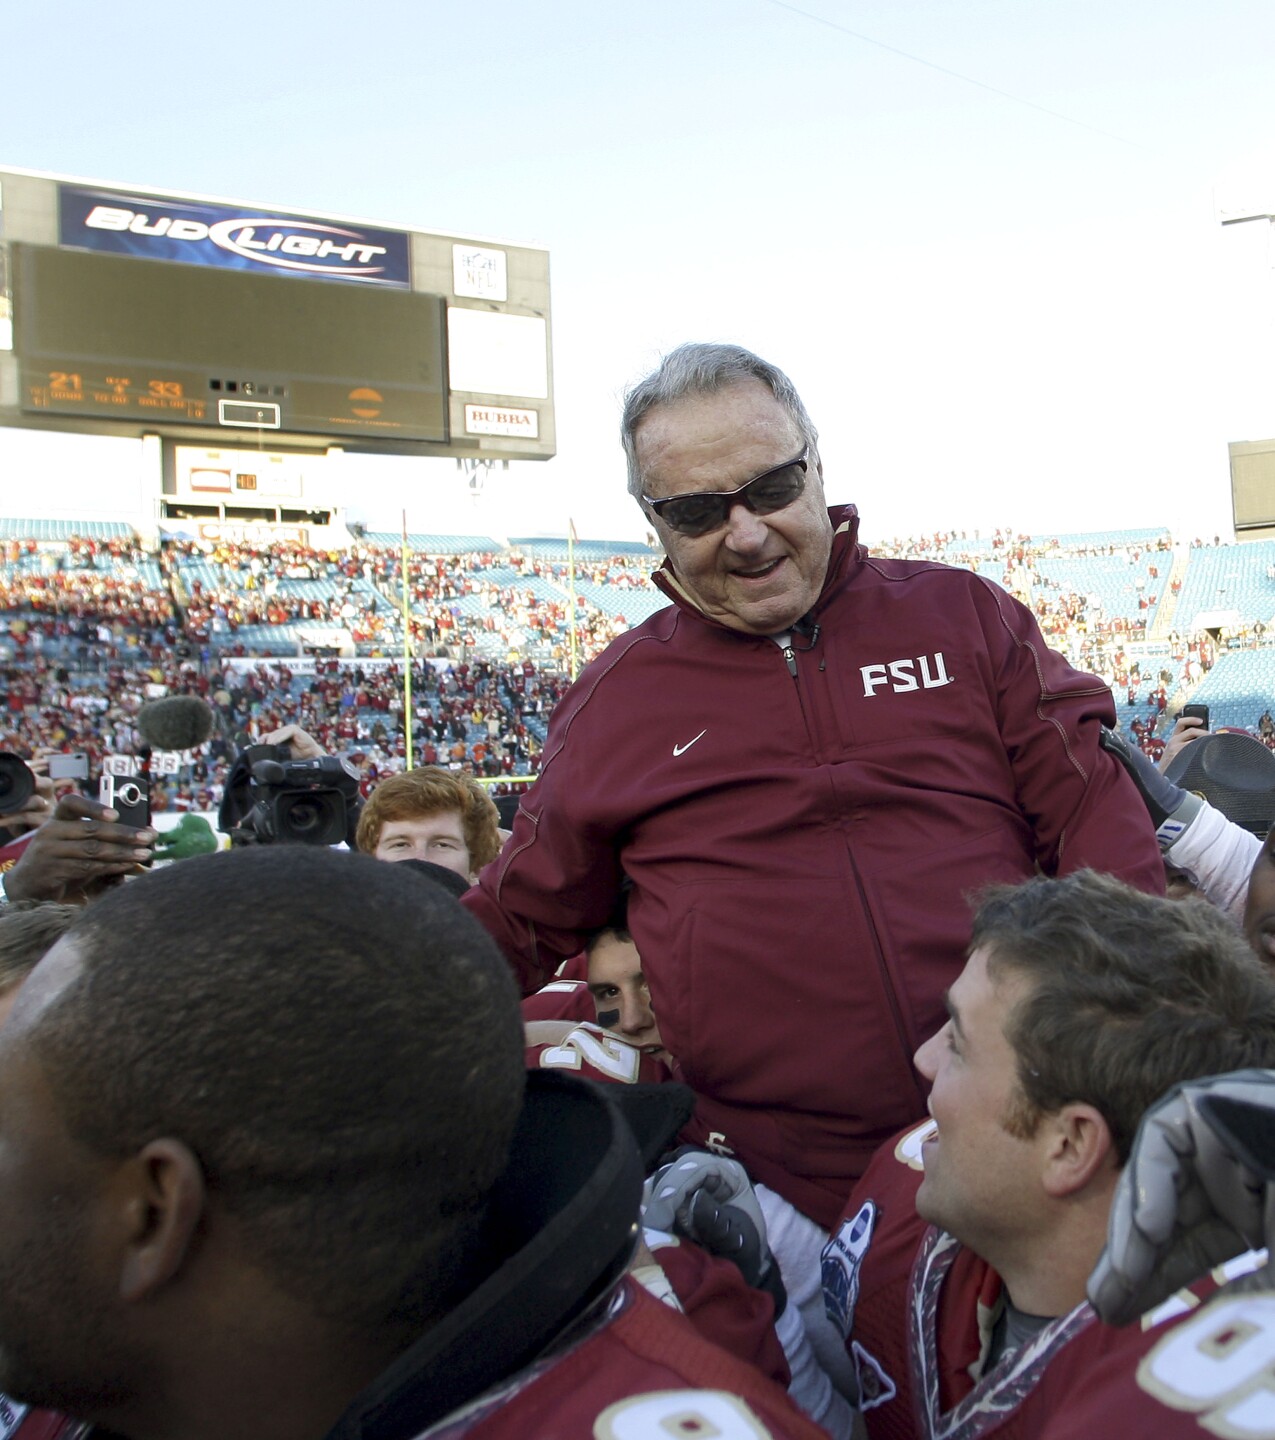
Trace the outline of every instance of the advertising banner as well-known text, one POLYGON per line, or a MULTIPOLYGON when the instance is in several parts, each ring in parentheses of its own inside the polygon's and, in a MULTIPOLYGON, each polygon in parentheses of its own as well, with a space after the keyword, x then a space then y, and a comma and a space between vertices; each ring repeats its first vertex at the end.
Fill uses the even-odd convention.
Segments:
POLYGON ((409 244, 406 233, 316 219, 274 210, 105 191, 66 184, 59 186, 59 232, 61 245, 150 259, 403 289, 410 289, 409 244))

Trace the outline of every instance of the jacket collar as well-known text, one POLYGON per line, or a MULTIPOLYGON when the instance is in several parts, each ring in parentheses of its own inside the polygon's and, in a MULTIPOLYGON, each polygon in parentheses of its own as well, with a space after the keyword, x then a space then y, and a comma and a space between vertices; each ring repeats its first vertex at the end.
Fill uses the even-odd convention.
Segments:
POLYGON ((633 1136, 603 1088, 546 1070, 528 1072, 526 1100, 506 1172, 494 1193, 489 1229, 496 1252, 488 1276, 443 1320, 428 1330, 352 1403, 326 1440, 407 1440, 528 1365, 582 1318, 598 1310, 624 1273, 637 1236, 643 1170, 633 1136))

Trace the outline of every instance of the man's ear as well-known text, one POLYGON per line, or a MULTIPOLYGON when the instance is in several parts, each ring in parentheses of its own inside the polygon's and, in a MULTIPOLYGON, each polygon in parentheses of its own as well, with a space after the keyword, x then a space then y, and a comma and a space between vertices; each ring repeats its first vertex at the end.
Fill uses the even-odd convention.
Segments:
POLYGON ((205 1210, 206 1194, 203 1170, 191 1150, 179 1140, 162 1138, 151 1141, 122 1166, 117 1176, 124 1227, 122 1260, 119 1278, 120 1298, 127 1303, 146 1299, 178 1274, 188 1258, 192 1242, 205 1210))
POLYGON ((1114 1175, 1118 1169, 1114 1142, 1106 1120, 1094 1106, 1079 1102, 1066 1105, 1052 1115, 1046 1116, 1042 1124, 1044 1151, 1042 1180, 1046 1192, 1056 1198, 1066 1198, 1083 1190, 1108 1167, 1114 1175))

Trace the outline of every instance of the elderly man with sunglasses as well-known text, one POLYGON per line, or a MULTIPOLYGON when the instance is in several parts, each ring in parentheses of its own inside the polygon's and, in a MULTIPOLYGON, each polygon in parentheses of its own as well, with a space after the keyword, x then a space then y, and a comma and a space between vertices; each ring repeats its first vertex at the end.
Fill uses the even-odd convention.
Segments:
POLYGON ((554 713, 538 784, 523 800, 510 840, 465 901, 498 940, 528 990, 542 984, 608 917, 624 874, 632 879, 629 926, 641 953, 664 1044, 699 1099, 689 1138, 741 1159, 752 1173, 826 1228, 879 1141, 925 1113, 926 1094, 910 1063, 914 1049, 943 1023, 943 995, 961 969, 971 921, 966 895, 986 883, 1095 867, 1152 892, 1164 886, 1156 839, 1130 779, 1099 745, 1099 724, 1115 720, 1108 688, 1048 650, 1030 613, 988 580, 930 562, 874 559, 858 542, 854 506, 826 507, 816 431, 789 379, 771 365, 733 345, 684 345, 627 396, 622 428, 631 490, 658 531, 668 556, 655 581, 674 603, 616 641, 585 671, 554 713))

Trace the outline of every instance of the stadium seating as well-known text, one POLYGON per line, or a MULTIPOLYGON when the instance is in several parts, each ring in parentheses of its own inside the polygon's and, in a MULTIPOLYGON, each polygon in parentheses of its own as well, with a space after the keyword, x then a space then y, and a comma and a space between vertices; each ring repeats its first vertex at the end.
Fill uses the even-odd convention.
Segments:
POLYGON ((1271 573, 1275 566, 1275 541, 1259 541, 1239 544, 1191 549, 1188 567, 1175 612, 1174 625, 1181 633, 1191 633, 1196 627, 1199 617, 1210 612, 1237 612, 1242 623, 1249 624, 1260 621, 1269 626, 1275 618, 1275 580, 1271 573))
POLYGON ((1151 626, 1155 614, 1140 607, 1139 602, 1155 594, 1158 603, 1161 593, 1167 586, 1167 562, 1157 581, 1147 577, 1145 563, 1131 564, 1128 555, 1102 555, 1068 556, 1060 554, 1042 557, 1037 563, 1037 572, 1048 577, 1049 585, 1034 592, 1048 597, 1052 594, 1071 592, 1096 599, 1098 611, 1106 617, 1121 616, 1151 626))
POLYGON ((1101 551, 1113 549, 1142 550, 1153 549, 1170 540, 1169 532, 1163 526, 1143 529, 1106 530, 1062 535, 1040 543, 1056 548, 1060 552, 1075 552, 1081 550, 1101 551))
POLYGON ((0 518, 0 541, 16 540, 49 541, 67 541, 75 537, 102 541, 117 540, 133 543, 135 539, 133 527, 125 522, 117 521, 0 518))
POLYGON ((1193 693, 1192 701, 1210 706, 1210 726, 1215 729, 1223 725, 1254 730, 1263 711, 1275 710, 1275 648, 1227 650, 1219 654, 1213 667, 1193 693))
MULTIPOLYGON (((574 544, 574 557, 577 564, 586 564, 609 560, 613 557, 622 556, 652 560, 657 553, 642 542, 581 540, 574 544)), ((548 560, 567 563, 570 551, 567 540, 548 537, 511 537, 508 542, 510 550, 548 560)))
MULTIPOLYGON (((489 536, 450 536, 428 533, 413 532, 407 535, 407 547, 412 554, 447 555, 462 555, 476 553, 499 553, 505 548, 499 541, 489 536)), ((370 545, 398 553, 403 541, 402 534, 395 532, 368 532, 362 538, 370 545)))

